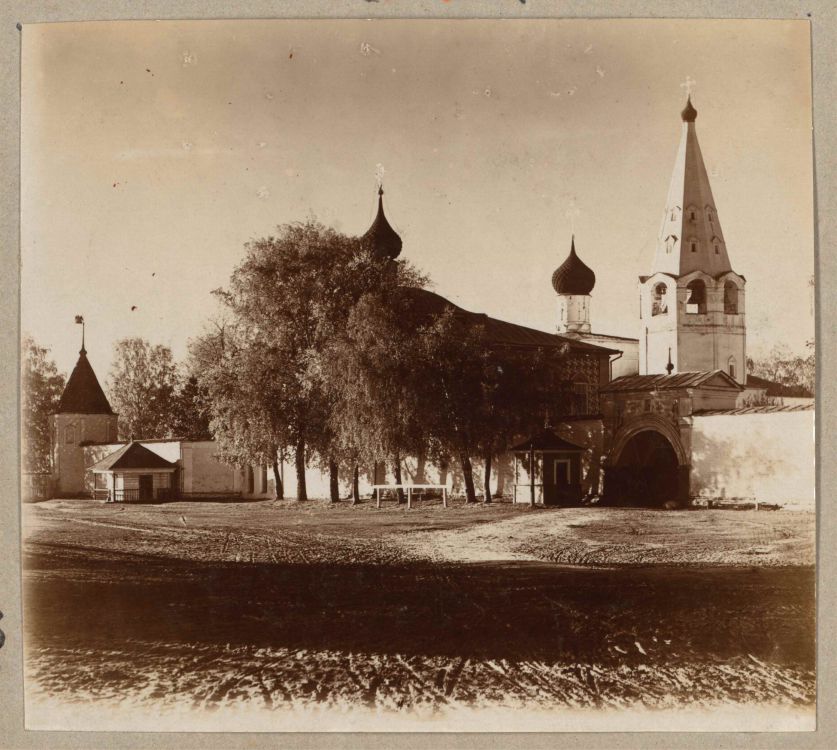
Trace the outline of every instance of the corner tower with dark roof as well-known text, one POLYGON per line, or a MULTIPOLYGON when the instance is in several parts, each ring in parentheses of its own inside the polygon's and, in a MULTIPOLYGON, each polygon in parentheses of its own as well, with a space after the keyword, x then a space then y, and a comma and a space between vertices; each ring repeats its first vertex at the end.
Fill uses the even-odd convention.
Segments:
POLYGON ((52 469, 55 482, 55 492, 59 495, 71 496, 84 493, 90 489, 85 486, 84 476, 85 472, 83 444, 116 442, 118 434, 118 419, 109 402, 87 357, 83 339, 77 362, 64 389, 59 404, 58 412, 52 416, 52 469))
POLYGON ((697 111, 689 98, 681 113, 682 130, 650 276, 640 276, 641 315, 640 350, 640 374, 663 374, 670 359, 674 373, 696 371, 723 370, 741 384, 746 383, 746 336, 744 312, 745 278, 733 271, 727 247, 695 129, 697 111))
POLYGON ((595 283, 595 273, 577 256, 573 234, 570 252, 566 259, 552 274, 552 285, 560 300, 560 332, 566 334, 587 334, 591 333, 590 312, 590 295, 595 283))

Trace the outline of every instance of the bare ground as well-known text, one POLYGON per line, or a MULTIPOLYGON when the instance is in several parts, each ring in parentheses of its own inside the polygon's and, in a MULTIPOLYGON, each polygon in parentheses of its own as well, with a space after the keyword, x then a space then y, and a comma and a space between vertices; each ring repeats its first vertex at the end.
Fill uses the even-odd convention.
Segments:
POLYGON ((443 711, 459 706, 620 707, 710 706, 728 702, 809 707, 815 698, 813 514, 735 511, 665 512, 600 508, 531 511, 506 505, 443 508, 429 503, 412 510, 322 503, 175 503, 162 506, 114 506, 82 501, 52 501, 24 508, 26 655, 30 707, 54 699, 82 705, 92 699, 103 706, 207 709, 252 704, 274 709, 290 706, 364 706, 382 710, 443 711))

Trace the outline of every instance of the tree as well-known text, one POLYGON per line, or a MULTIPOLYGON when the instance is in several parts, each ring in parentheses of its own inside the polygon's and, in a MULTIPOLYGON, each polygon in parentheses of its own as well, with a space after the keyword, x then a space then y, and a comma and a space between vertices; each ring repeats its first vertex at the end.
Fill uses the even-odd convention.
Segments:
POLYGON ((764 378, 785 387, 785 395, 792 396, 808 397, 813 396, 816 386, 816 361, 813 342, 809 342, 805 345, 810 352, 806 355, 794 354, 787 346, 781 345, 774 346, 767 356, 759 358, 747 358, 747 371, 756 376, 764 378))
POLYGON ((49 472, 51 468, 51 435, 50 416, 57 411, 61 395, 65 385, 65 376, 58 371, 54 362, 49 356, 49 349, 38 346, 32 337, 27 335, 22 343, 21 394, 22 464, 24 472, 39 473, 49 472))
POLYGON ((493 348, 484 369, 483 391, 483 425, 479 442, 484 461, 484 502, 491 502, 491 469, 493 461, 509 450, 520 438, 541 429, 550 413, 561 413, 561 391, 555 384, 568 351, 567 345, 535 349, 493 348))
MULTIPOLYGON (((424 447, 415 384, 417 361, 415 343, 418 328, 422 321, 410 304, 410 291, 422 287, 426 280, 406 262, 377 257, 360 243, 354 243, 350 264, 330 283, 340 290, 344 302, 342 315, 325 313, 321 318, 329 328, 318 361, 318 374, 327 406, 327 425, 333 457, 352 470, 352 498, 357 502, 359 464, 391 463, 397 485, 402 483, 402 459, 406 454, 421 452, 424 447)), ((399 500, 403 499, 403 491, 399 489, 399 500)))
POLYGON ((297 499, 306 500, 305 468, 310 454, 315 451, 334 466, 327 423, 327 404, 322 391, 318 359, 332 330, 339 324, 333 318, 345 317, 344 307, 352 302, 343 294, 357 244, 312 219, 280 226, 276 235, 247 243, 245 258, 234 271, 227 289, 217 291, 234 324, 236 349, 227 350, 216 366, 227 372, 217 373, 216 386, 209 389, 215 415, 217 396, 238 417, 223 424, 216 415, 212 421, 213 430, 228 445, 254 445, 243 433, 264 419, 264 427, 257 428, 259 446, 269 436, 277 448, 289 447, 293 451, 297 477, 297 499))
POLYGON ((108 379, 108 389, 114 410, 120 415, 119 430, 121 439, 146 439, 173 437, 175 395, 177 386, 177 373, 170 348, 162 345, 153 345, 141 338, 126 338, 116 342, 114 346, 114 357, 108 379))
POLYGON ((422 405, 422 429, 430 437, 432 450, 435 456, 453 455, 458 458, 463 474, 467 503, 477 502, 471 459, 479 452, 479 447, 488 426, 488 411, 486 407, 486 373, 490 366, 490 354, 485 342, 484 328, 459 319, 452 311, 444 311, 421 329, 417 348, 420 353, 422 377, 417 380, 418 400, 422 405))
POLYGON ((208 394, 205 388, 201 386, 196 376, 187 374, 178 379, 177 389, 172 400, 172 409, 171 430, 175 436, 191 440, 208 440, 213 438, 210 429, 210 421, 211 417, 208 400, 208 394))
POLYGON ((282 419, 278 411, 281 405, 281 384, 271 379, 269 364, 257 348, 248 346, 246 331, 226 321, 216 322, 212 330, 191 341, 189 347, 191 370, 196 373, 199 390, 205 393, 209 420, 209 429, 217 443, 216 456, 221 460, 240 467, 255 464, 270 465, 273 470, 277 499, 284 498, 284 486, 279 466, 279 456, 286 446, 282 431, 282 419))

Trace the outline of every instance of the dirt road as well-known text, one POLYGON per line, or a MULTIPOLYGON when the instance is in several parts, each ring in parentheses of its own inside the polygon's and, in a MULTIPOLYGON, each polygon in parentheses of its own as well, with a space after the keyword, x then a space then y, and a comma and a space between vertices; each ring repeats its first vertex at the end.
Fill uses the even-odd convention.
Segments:
MULTIPOLYGON (((118 508, 78 504, 30 509, 25 564, 26 666, 32 717, 50 701, 129 708, 154 706, 155 710, 256 705, 271 709, 301 705, 364 706, 382 710, 446 710, 456 706, 621 707, 713 706, 730 702, 810 707, 814 698, 814 569, 803 565, 621 565, 568 567, 540 560, 524 547, 536 540, 548 550, 576 531, 566 523, 586 523, 584 535, 606 534, 596 523, 618 527, 607 543, 618 551, 628 523, 649 533, 665 514, 582 515, 527 514, 509 510, 458 510, 445 516, 428 508, 408 517, 396 509, 379 514, 328 509, 303 511, 232 508, 118 508)), ((743 533, 760 535, 773 556, 798 557, 807 545, 805 524, 784 518, 768 532, 762 515, 743 533)), ((698 551, 731 530, 725 520, 694 534, 690 548, 698 551)))

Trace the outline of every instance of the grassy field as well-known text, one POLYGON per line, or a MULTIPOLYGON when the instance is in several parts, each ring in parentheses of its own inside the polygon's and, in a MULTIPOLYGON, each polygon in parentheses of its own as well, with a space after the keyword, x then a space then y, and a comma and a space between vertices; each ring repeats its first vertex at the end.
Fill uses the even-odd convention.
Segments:
POLYGON ((24 507, 26 663, 30 717, 47 716, 55 704, 155 710, 312 707, 440 714, 462 707, 544 708, 709 707, 730 704, 811 708, 815 696, 813 514, 754 511, 659 511, 591 508, 539 510, 496 504, 489 507, 422 505, 407 512, 404 507, 292 502, 173 503, 159 506, 126 506, 59 500, 24 507))

